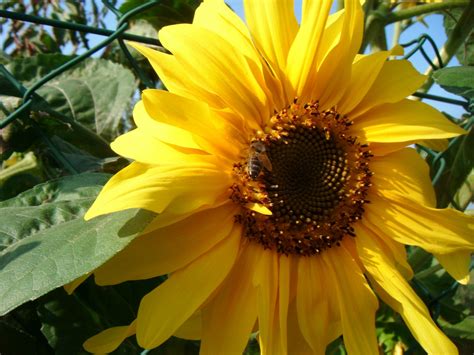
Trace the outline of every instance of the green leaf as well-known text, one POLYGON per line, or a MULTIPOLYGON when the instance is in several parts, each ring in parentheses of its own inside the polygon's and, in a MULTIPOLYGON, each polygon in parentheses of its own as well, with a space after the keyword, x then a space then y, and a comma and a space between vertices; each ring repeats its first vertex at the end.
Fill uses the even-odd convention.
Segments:
MULTIPOLYGON (((31 125, 23 123, 21 119, 17 119, 2 129, 0 129, 0 161, 6 159, 14 152, 23 152, 29 149, 32 144, 37 140, 39 133, 31 125)), ((20 106, 21 102, 20 98, 12 96, 0 96, 0 120, 4 119, 12 112, 20 106)), ((1 82, 2 79, 0 75, 0 88, 4 89, 1 82)))
POLYGON ((329 355, 347 355, 347 351, 346 350, 341 336, 333 341, 329 344, 328 345, 326 349, 326 354, 329 355))
MULTIPOLYGON (((38 307, 39 317, 42 323, 41 331, 47 339, 50 346, 54 349, 54 353, 59 355, 80 354, 85 353, 82 347, 83 342, 90 337, 112 326, 121 326, 129 324, 136 318, 136 312, 143 297, 167 278, 160 277, 151 279, 126 282, 118 285, 101 287, 94 284, 93 280, 87 280, 75 291, 73 295, 69 296, 61 289, 55 290, 37 301, 42 304, 38 307)), ((192 355, 200 353, 198 342, 185 340, 172 337, 159 347, 149 351, 150 354, 170 355, 177 354, 187 354, 192 355)), ((126 339, 113 354, 137 354, 142 351, 133 336, 126 339)))
MULTIPOLYGON (((48 136, 56 135, 95 156, 106 158, 114 155, 105 139, 97 135, 95 121, 95 102, 88 101, 83 104, 89 104, 84 113, 76 116, 71 115, 71 107, 78 111, 79 107, 74 106, 78 98, 70 98, 67 92, 53 94, 50 88, 43 88, 38 91, 40 93, 44 90, 51 102, 40 99, 34 101, 31 107, 32 111, 30 115, 22 114, 11 124, 6 128, 11 130, 12 125, 31 127, 27 132, 24 128, 12 139, 7 142, 7 149, 23 151, 23 147, 15 148, 16 145, 25 145, 35 140, 30 137, 34 132, 37 136, 40 129, 48 136), (82 120, 94 127, 86 127, 82 120), (25 120, 30 117, 34 120, 25 120), (32 123, 34 127, 31 129, 32 123)), ((20 84, 27 88, 31 86, 53 70, 75 57, 56 54, 41 54, 32 57, 16 58, 10 62, 7 68, 20 84)), ((23 96, 12 84, 13 89, 6 86, 0 85, 0 94, 8 94, 14 96, 23 96)), ((117 107, 128 108, 127 101, 123 100, 117 107)), ((121 68, 127 73, 133 76, 130 71, 113 63, 109 64, 121 68)), ((84 68, 87 63, 81 63, 76 69, 84 68)), ((120 123, 121 114, 117 114, 117 122, 120 123)), ((106 71, 101 78, 108 80, 106 71)), ((78 91, 76 95, 80 97, 85 94, 78 91)), ((13 108, 7 109, 1 111, 11 112, 13 108)), ((97 61, 99 59, 90 59, 86 62, 97 61)), ((66 71, 62 76, 67 76, 70 71, 66 71)), ((111 126, 111 130, 117 130, 117 127, 111 126)), ((4 78, 0 74, 0 84, 4 78)), ((127 86, 126 80, 123 86, 127 86)), ((98 99, 97 103, 102 102, 98 99)))
POLYGON ((246 355, 260 355, 260 349, 259 344, 257 338, 257 333, 252 333, 245 349, 243 354, 246 355))
POLYGON ((50 138, 53 145, 59 150, 64 157, 75 170, 75 171, 79 173, 95 171, 100 171, 102 164, 102 160, 75 146, 57 136, 54 136, 50 138))
POLYGON ((0 95, 16 97, 18 98, 22 96, 20 92, 10 80, 8 80, 0 71, 0 95))
POLYGON ((446 163, 446 167, 435 187, 437 198, 439 208, 443 208, 448 206, 458 191, 462 186, 468 177, 474 165, 474 132, 472 128, 468 134, 460 137, 449 148, 443 155, 446 163))
POLYGON ((464 339, 474 340, 474 331, 473 333, 474 325, 474 315, 472 315, 467 317, 459 323, 452 325, 447 323, 443 323, 442 326, 443 330, 448 336, 453 337, 464 339))
POLYGON ((51 141, 75 170, 80 173, 87 172, 104 172, 114 174, 129 165, 130 161, 120 156, 109 157, 100 159, 56 136, 51 137, 51 141))
POLYGON ((438 70, 433 73, 433 78, 437 84, 438 84, 445 90, 457 95, 462 96, 468 99, 474 99, 474 67, 462 66, 455 67, 443 68, 438 70))
POLYGON ((87 173, 86 174, 76 175, 53 180, 47 182, 36 186, 29 190, 22 193, 14 198, 0 202, 0 208, 11 207, 20 207, 39 206, 54 202, 65 202, 88 198, 93 199, 111 176, 107 174, 87 173))
POLYGON ((0 50, 0 64, 7 64, 11 59, 4 51, 0 50))
MULTIPOLYGON (((191 23, 194 15, 195 10, 201 1, 199 0, 163 0, 148 10, 140 13, 133 17, 135 20, 142 19, 152 24, 155 29, 159 29, 165 26, 180 23, 191 23)), ((143 4, 143 1, 139 0, 126 0, 119 8, 120 12, 125 13, 143 4)))
POLYGON ((128 110, 132 96, 137 86, 134 76, 130 70, 120 65, 106 60, 90 58, 79 65, 46 83, 38 92, 57 112, 70 117, 107 139, 112 140, 120 134, 123 114, 128 110))
POLYGON ((41 355, 51 355, 53 350, 49 345, 40 330, 41 323, 36 312, 36 304, 33 302, 28 302, 6 315, 0 318, 0 347, 2 355, 30 354, 41 355))
POLYGON ((380 302, 376 317, 376 330, 379 347, 381 354, 395 354, 400 353, 401 347, 407 350, 406 354, 421 354, 423 352, 420 346, 417 342, 404 322, 401 316, 381 300, 379 300, 380 302))
POLYGON ((29 189, 42 182, 44 180, 35 172, 31 173, 31 172, 26 173, 20 172, 15 175, 10 177, 3 182, 0 186, 0 200, 12 198, 22 192, 29 189))
POLYGON ((89 354, 81 347, 84 340, 94 335, 100 331, 95 323, 94 315, 87 311, 80 302, 74 295, 68 296, 64 290, 59 289, 52 292, 56 295, 61 293, 60 300, 52 300, 42 307, 40 306, 38 312, 43 323, 41 330, 53 349, 55 354, 59 355, 64 354, 89 354))
MULTIPOLYGON (((57 289, 39 300, 43 302, 38 308, 38 313, 42 324, 41 331, 48 341, 49 345, 54 349, 54 354, 58 355, 81 354, 89 354, 81 347, 84 341, 106 328, 111 324, 118 325, 125 325, 126 323, 119 324, 113 323, 109 323, 111 319, 102 314, 100 314, 95 310, 77 294, 67 295, 65 291, 61 289, 57 289)), ((115 354, 131 354, 138 353, 140 348, 133 346, 132 342, 126 341, 115 354)), ((116 308, 115 313, 122 313, 125 309, 116 308)), ((101 297, 100 293, 94 296, 101 297)), ((127 307, 124 311, 128 311, 127 307)))
POLYGON ((474 168, 472 168, 468 176, 454 196, 452 203, 453 206, 458 209, 464 211, 468 206, 474 199, 474 168))
MULTIPOLYGON (((457 50, 456 55, 457 58, 460 63, 466 66, 474 66, 474 33, 472 30, 462 46, 457 50)), ((463 14, 465 8, 453 8, 444 13, 444 25, 446 32, 448 38, 455 27, 457 23, 463 14)))
POLYGON ((84 174, 41 185, 1 204, 0 215, 0 241, 4 248, 0 255, 0 314, 4 314, 26 301, 35 299, 55 288, 63 285, 96 268, 122 249, 141 232, 154 216, 151 212, 132 209, 95 218, 87 223, 83 219, 83 215, 93 201, 101 183, 105 179, 103 174, 84 174))
MULTIPOLYGON (((59 54, 40 54, 35 56, 25 57, 18 57, 13 59, 7 66, 7 68, 14 77, 22 84, 27 87, 33 84, 52 71, 75 57, 59 54)), ((7 95, 2 92, 0 90, 0 94, 7 95)))
MULTIPOLYGON (((111 140, 120 134, 123 113, 128 110, 133 95, 137 87, 137 83, 132 72, 123 66, 103 59, 89 58, 80 63, 44 84, 37 92, 42 97, 47 101, 51 109, 80 123, 107 139, 111 140)), ((56 54, 40 54, 32 57, 16 58, 7 68, 17 80, 21 82, 25 87, 29 87, 53 70, 68 62, 75 57, 56 54)))

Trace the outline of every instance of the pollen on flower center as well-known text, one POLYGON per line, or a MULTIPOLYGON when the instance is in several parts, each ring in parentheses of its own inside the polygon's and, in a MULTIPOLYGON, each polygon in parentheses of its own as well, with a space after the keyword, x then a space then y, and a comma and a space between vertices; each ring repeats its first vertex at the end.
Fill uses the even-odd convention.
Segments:
POLYGON ((299 126, 289 130, 288 134, 284 140, 278 140, 270 144, 268 148, 268 155, 273 167, 272 172, 263 176, 267 192, 272 204, 272 211, 275 216, 294 221, 321 220, 333 210, 343 198, 344 192, 344 183, 349 171, 348 163, 344 149, 340 147, 334 137, 326 138, 324 132, 318 128, 299 126))
POLYGON ((318 254, 324 250, 338 244, 345 235, 354 236, 353 223, 362 217, 371 175, 368 165, 371 155, 367 145, 362 145, 353 137, 348 134, 348 127, 353 123, 333 110, 319 111, 317 102, 299 105, 296 100, 293 104, 273 116, 264 132, 258 132, 249 145, 249 152, 244 155, 241 161, 235 164, 234 170, 237 182, 232 186, 231 200, 242 205, 242 211, 235 219, 244 226, 244 235, 251 240, 259 243, 264 247, 286 254, 311 255, 318 254), (273 213, 270 215, 256 212, 254 206, 264 206, 273 213))

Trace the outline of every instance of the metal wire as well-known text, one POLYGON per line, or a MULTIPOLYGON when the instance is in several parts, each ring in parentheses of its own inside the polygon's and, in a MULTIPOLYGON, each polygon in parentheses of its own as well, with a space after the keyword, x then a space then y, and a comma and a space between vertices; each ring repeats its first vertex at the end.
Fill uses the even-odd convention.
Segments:
POLYGON ((433 69, 433 70, 437 70, 445 66, 444 64, 436 44, 432 38, 427 34, 421 34, 419 37, 413 40, 406 43, 400 44, 404 48, 416 44, 416 46, 406 54, 403 58, 408 59, 418 51, 420 52, 433 69), (427 54, 423 46, 426 41, 429 42, 435 54, 438 61, 439 65, 435 65, 427 54))
POLYGON ((446 160, 443 155, 444 155, 444 152, 436 152, 422 145, 417 145, 418 149, 423 151, 429 155, 433 157, 433 162, 430 166, 435 167, 439 161, 439 167, 436 171, 435 175, 432 179, 432 185, 435 186, 439 180, 446 166, 446 160))
MULTIPOLYGON (((20 13, 4 10, 0 10, 0 17, 8 18, 21 21, 34 23, 76 31, 84 33, 93 34, 104 36, 109 36, 113 34, 113 30, 104 29, 71 22, 68 22, 31 15, 20 13)), ((160 42, 155 38, 151 38, 127 33, 123 33, 120 37, 126 40, 134 41, 154 45, 160 45, 160 42)), ((152 1, 152 3, 158 4, 158 1, 152 1)))
POLYGON ((462 106, 466 111, 470 111, 470 102, 468 101, 459 100, 455 99, 448 98, 436 95, 429 94, 420 92, 416 92, 412 95, 414 96, 425 99, 433 100, 441 102, 443 102, 455 105, 462 106))
MULTIPOLYGON (((132 38, 129 36, 125 36, 124 33, 128 28, 128 20, 139 13, 153 6, 159 4, 160 0, 152 0, 133 9, 119 17, 119 22, 115 31, 106 30, 108 37, 97 45, 62 65, 49 73, 24 92, 23 97, 23 103, 13 112, 10 115, 0 122, 0 130, 11 123, 23 113, 28 111, 34 100, 33 95, 36 91, 46 83, 90 56, 117 39, 132 38)), ((68 24, 70 30, 79 28, 83 31, 89 31, 89 26, 82 25, 41 18, 34 16, 14 13, 6 11, 9 15, 16 14, 9 17, 18 19, 22 18, 26 21, 33 19, 35 23, 41 23, 55 26, 58 21, 64 29, 64 24, 68 24)), ((16 87, 22 86, 2 65, 0 69, 8 81, 16 87)), ((127 58, 131 63, 136 72, 141 72, 127 49, 125 53, 127 58)), ((151 39, 145 37, 137 36, 137 39, 143 43, 149 43, 151 39)), ((151 83, 145 80, 144 85, 151 83)), ((153 44, 159 43, 156 39, 153 44)), ((5 12, 1 10, 0 15, 5 12)), ((91 33, 97 33, 92 30, 91 33)), ((139 77, 145 77, 143 74, 139 77)))
MULTIPOLYGON (((436 186, 445 169, 447 164, 444 156, 449 149, 456 144, 460 140, 464 138, 464 136, 458 136, 450 140, 447 148, 441 152, 436 152, 426 147, 421 145, 417 145, 418 149, 423 151, 428 154, 433 158, 431 165, 431 169, 435 169, 437 165, 439 165, 433 178, 432 177, 432 182, 433 186, 436 186)), ((474 116, 472 116, 465 124, 463 128, 467 131, 471 129, 474 124, 474 116)))

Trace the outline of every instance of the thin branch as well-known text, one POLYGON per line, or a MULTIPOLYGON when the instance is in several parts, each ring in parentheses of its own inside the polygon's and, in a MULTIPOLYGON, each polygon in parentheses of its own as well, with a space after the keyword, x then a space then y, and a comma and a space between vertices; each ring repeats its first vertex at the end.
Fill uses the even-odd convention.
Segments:
POLYGON ((391 43, 392 48, 396 46, 399 42, 401 33, 402 33, 402 22, 397 22, 394 24, 394 28, 392 40, 392 45, 391 43))
POLYGON ((472 3, 468 0, 447 0, 442 2, 436 3, 432 3, 421 5, 406 9, 394 12, 390 12, 385 18, 386 25, 387 24, 412 18, 413 17, 422 15, 433 12, 437 12, 445 10, 454 8, 465 7, 472 3))

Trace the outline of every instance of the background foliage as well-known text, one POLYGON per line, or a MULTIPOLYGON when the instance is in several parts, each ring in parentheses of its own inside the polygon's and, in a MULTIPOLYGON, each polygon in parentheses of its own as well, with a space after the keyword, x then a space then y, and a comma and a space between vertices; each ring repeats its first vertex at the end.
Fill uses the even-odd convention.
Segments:
MULTIPOLYGON (((59 68, 91 49, 92 28, 107 29, 108 18, 121 16, 137 9, 145 1, 51 0, 21 1, 3 1, 0 5, 0 109, 0 315, 0 353, 4 355, 41 354, 83 354, 82 344, 85 339, 110 326, 127 324, 134 319, 141 297, 161 282, 161 278, 126 283, 111 287, 97 287, 92 280, 86 280, 70 297, 61 286, 94 269, 122 249, 145 227, 152 215, 144 211, 131 210, 98 218, 86 223, 81 218, 110 176, 128 164, 127 160, 115 155, 108 146, 114 138, 132 128, 131 112, 141 90, 147 87, 162 87, 159 79, 145 60, 118 38, 89 57, 45 82, 29 95, 27 90, 59 68), (90 27, 86 31, 41 25, 8 17, 6 12, 32 15, 90 27), (29 100, 31 104, 12 118, 11 114, 29 100)), ((431 78, 417 96, 423 98, 433 82, 459 98, 446 100, 465 108, 461 117, 448 117, 469 131, 468 135, 451 140, 439 152, 430 142, 418 147, 430 165, 439 207, 449 206, 471 213, 474 190, 472 112, 474 105, 474 41, 473 28, 474 5, 468 1, 445 1, 444 5, 434 4, 416 6, 406 2, 402 4, 380 0, 367 0, 366 34, 363 47, 367 51, 387 48, 386 26, 394 24, 394 42, 415 23, 424 21, 424 16, 436 11, 444 16, 448 39, 439 56, 428 70, 431 78), (443 68, 455 55, 460 65, 443 68)), ((465 354, 472 354, 474 347, 474 286, 459 286, 440 266, 432 256, 416 248, 409 248, 409 260, 416 274, 411 284, 429 307, 435 320, 465 354)), ((191 21, 199 0, 163 0, 129 18, 127 32, 146 37, 157 46, 156 33, 162 26, 191 21)), ((418 354, 423 352, 398 315, 382 304, 376 320, 381 353, 418 354)), ((148 352, 152 354, 198 354, 199 343, 172 338, 159 348, 148 352)), ((114 353, 121 354, 143 353, 132 337, 114 353)), ((327 354, 346 354, 339 338, 328 349, 327 354)), ((414 51, 423 51, 430 41, 420 38, 413 41, 414 51)), ((245 351, 249 354, 258 354, 258 346, 254 336, 245 351)))

